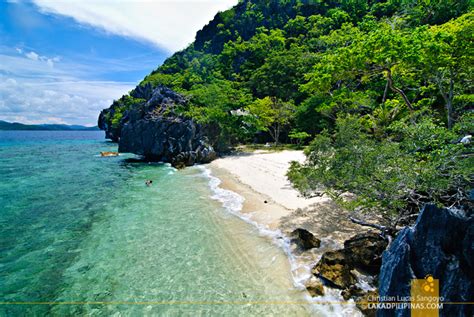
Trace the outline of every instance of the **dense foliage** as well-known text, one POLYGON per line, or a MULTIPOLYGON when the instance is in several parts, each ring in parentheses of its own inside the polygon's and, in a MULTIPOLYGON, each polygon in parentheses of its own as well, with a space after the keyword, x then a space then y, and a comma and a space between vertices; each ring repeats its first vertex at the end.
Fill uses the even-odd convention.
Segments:
MULTIPOLYGON (((260 140, 264 141, 305 142, 315 138, 308 150, 310 161, 305 165, 294 164, 289 173, 290 178, 305 194, 321 188, 334 194, 349 190, 359 198, 351 202, 352 206, 368 209, 380 209, 388 213, 414 208, 426 200, 457 204, 464 203, 472 178, 472 147, 458 143, 460 138, 473 132, 472 96, 473 48, 473 21, 472 2, 468 0, 343 0, 321 1, 283 0, 279 1, 243 0, 231 9, 217 14, 213 20, 197 33, 195 42, 184 50, 176 53, 143 80, 140 85, 166 85, 188 97, 190 101, 183 114, 203 123, 212 123, 219 126, 222 140, 233 143, 260 140)), ((120 121, 126 110, 144 101, 125 96, 114 103, 109 125, 120 129, 120 121)))

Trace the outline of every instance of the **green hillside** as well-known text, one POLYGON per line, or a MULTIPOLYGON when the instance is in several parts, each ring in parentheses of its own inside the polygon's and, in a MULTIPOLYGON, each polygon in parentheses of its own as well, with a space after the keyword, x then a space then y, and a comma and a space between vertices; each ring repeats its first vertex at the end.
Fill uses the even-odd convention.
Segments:
POLYGON ((184 50, 176 53, 144 79, 137 88, 113 103, 106 117, 107 124, 120 134, 121 119, 128 109, 144 102, 138 91, 147 86, 165 85, 189 98, 189 105, 179 111, 199 122, 218 126, 222 141, 230 145, 249 142, 311 143, 308 150, 310 161, 304 165, 295 164, 289 172, 290 178, 302 192, 309 195, 322 186, 336 199, 346 190, 357 194, 357 199, 345 204, 349 207, 381 211, 389 215, 416 210, 425 202, 432 201, 448 205, 465 204, 473 176, 472 145, 458 140, 473 132, 473 14, 471 1, 400 0, 378 1, 356 0, 314 1, 286 0, 282 1, 244 0, 231 9, 217 14, 213 20, 197 33, 195 42, 184 50))

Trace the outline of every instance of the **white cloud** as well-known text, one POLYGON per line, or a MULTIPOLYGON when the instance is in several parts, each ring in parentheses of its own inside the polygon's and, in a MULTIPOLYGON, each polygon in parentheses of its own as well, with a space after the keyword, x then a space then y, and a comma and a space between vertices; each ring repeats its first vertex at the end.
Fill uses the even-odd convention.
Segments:
POLYGON ((36 53, 34 52, 30 52, 24 55, 26 56, 26 57, 32 60, 38 61, 36 60, 38 60, 40 56, 36 53))
POLYGON ((140 0, 118 1, 113 0, 77 1, 34 0, 35 4, 44 12, 63 15, 70 17, 81 23, 87 24, 117 35, 125 36, 147 41, 171 51, 175 51, 184 48, 193 41, 196 32, 209 22, 217 12, 225 10, 236 4, 238 0, 140 0))
POLYGON ((0 59, 6 63, 0 63, 0 120, 12 121, 32 124, 41 123, 61 123, 94 125, 97 121, 98 113, 111 104, 113 100, 126 93, 134 87, 136 83, 126 83, 109 81, 83 80, 78 77, 83 71, 79 71, 72 77, 70 69, 78 69, 87 72, 87 66, 67 63, 61 63, 61 68, 52 68, 48 65, 48 61, 53 62, 54 58, 43 61, 38 53, 38 60, 25 58, 25 56, 16 56, 4 55, 0 53, 0 59))
MULTIPOLYGON (((137 83, 93 80, 89 78, 111 78, 106 74, 134 71, 156 67, 157 63, 153 52, 121 59, 105 59, 98 57, 85 58, 78 55, 73 58, 53 56, 45 52, 16 43, 17 47, 0 46, 0 120, 14 121, 26 123, 60 123, 92 125, 96 123, 99 111, 109 106, 113 100, 133 89, 137 83)), ((236 4, 239 0, 129 0, 125 1, 107 0, 62 1, 52 0, 33 0, 43 13, 63 15, 75 19, 78 23, 98 28, 109 33, 149 42, 157 46, 173 51, 184 48, 193 41, 196 32, 212 19, 215 14, 236 4)), ((30 23, 32 19, 24 17, 22 24, 30 23)))
POLYGON ((16 48, 16 50, 19 54, 23 55, 27 58, 34 61, 40 61, 44 62, 51 68, 53 68, 55 62, 59 62, 61 59, 61 58, 57 56, 52 58, 46 56, 42 56, 37 53, 33 51, 23 54, 23 50, 20 48, 16 48))
POLYGON ((26 80, 17 80, 9 78, 5 79, 0 77, 0 96, 2 96, 0 104, 0 120, 13 121, 31 124, 40 123, 57 123, 80 124, 92 125, 97 121, 97 117, 99 112, 110 105, 114 99, 132 89, 133 85, 112 82, 90 81, 57 81, 40 84, 26 80))

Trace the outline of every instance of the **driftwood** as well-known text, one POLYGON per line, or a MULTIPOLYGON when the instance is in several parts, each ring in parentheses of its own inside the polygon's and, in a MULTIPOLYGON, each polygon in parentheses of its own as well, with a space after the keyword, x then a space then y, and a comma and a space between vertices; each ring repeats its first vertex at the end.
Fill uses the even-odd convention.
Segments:
POLYGON ((373 228, 379 230, 380 230, 380 236, 384 238, 388 241, 388 245, 390 245, 393 238, 397 232, 398 231, 396 228, 389 226, 385 226, 377 224, 366 222, 362 220, 350 216, 349 219, 352 222, 362 226, 373 228))
POLYGON ((349 218, 352 222, 360 225, 363 226, 374 228, 379 230, 383 232, 384 231, 388 228, 387 227, 382 225, 375 224, 366 222, 359 219, 357 219, 353 217, 349 217, 349 218))

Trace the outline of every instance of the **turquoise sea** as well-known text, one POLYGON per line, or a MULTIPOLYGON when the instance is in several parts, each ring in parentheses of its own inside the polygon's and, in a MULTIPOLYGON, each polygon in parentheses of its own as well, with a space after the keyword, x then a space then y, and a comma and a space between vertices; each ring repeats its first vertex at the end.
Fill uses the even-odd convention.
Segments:
POLYGON ((303 292, 295 288, 286 254, 271 239, 229 211, 238 201, 230 201, 236 196, 222 195, 210 186, 211 179, 202 168, 194 167, 178 171, 166 164, 137 162, 132 154, 105 158, 99 156, 99 151, 116 151, 117 145, 104 140, 102 132, 0 131, 0 316, 86 315, 95 316, 139 316, 143 315, 182 316, 216 315, 221 316, 303 316, 309 313, 303 292), (144 183, 146 179, 153 179, 153 186, 147 187, 144 183))

